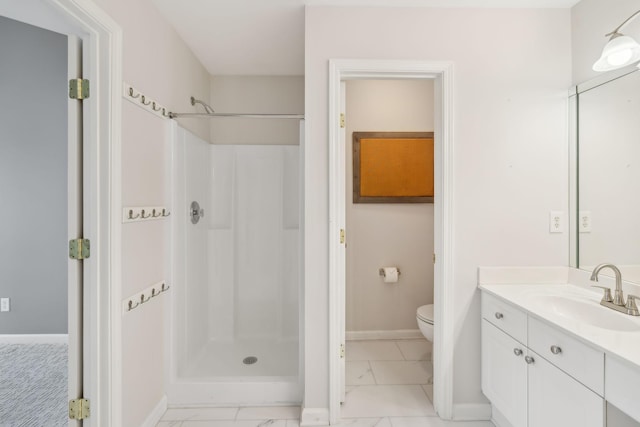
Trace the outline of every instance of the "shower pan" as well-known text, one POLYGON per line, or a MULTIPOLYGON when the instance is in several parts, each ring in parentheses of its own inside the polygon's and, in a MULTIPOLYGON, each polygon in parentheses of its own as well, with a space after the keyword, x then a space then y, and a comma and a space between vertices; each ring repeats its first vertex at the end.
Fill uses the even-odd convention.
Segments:
POLYGON ((167 341, 167 395, 169 405, 253 405, 296 404, 301 402, 300 362, 300 244, 299 147, 288 145, 211 145, 173 123, 170 156, 172 215, 170 223, 171 246, 168 263, 173 291, 168 312, 169 334, 167 341))

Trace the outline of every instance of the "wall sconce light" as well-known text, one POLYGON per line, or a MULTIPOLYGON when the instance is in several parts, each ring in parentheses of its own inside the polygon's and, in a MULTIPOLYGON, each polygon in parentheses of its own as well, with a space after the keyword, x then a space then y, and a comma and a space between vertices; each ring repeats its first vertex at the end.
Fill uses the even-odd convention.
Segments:
POLYGON ((640 60, 640 45, 634 39, 619 32, 620 29, 640 14, 640 9, 623 22, 615 29, 611 32, 605 35, 605 37, 611 36, 608 42, 603 49, 601 57, 597 60, 593 66, 593 70, 600 72, 614 70, 628 65, 640 60))

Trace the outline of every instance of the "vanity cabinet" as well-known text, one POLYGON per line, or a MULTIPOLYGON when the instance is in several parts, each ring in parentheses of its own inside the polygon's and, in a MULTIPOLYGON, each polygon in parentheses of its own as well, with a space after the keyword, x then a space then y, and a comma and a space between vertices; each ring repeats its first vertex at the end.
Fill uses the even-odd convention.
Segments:
POLYGON ((616 357, 608 356, 606 360, 606 371, 607 375, 606 382, 606 394, 607 400, 635 420, 640 422, 640 393, 637 391, 640 384, 640 371, 637 366, 633 366, 627 362, 616 357))
POLYGON ((508 423, 513 427, 565 427, 569 426, 600 427, 604 425, 604 400, 601 395, 604 388, 604 355, 580 342, 555 329, 551 333, 547 330, 550 326, 531 317, 517 308, 491 295, 482 293, 482 390, 500 415, 495 417, 498 423, 508 423), (584 384, 589 383, 600 395, 584 384), (562 367, 569 367, 569 373, 562 367))
POLYGON ((527 427, 527 365, 524 360, 526 350, 525 346, 494 326, 485 319, 482 320, 482 348, 481 352, 482 372, 482 389, 487 398, 491 401, 493 406, 500 410, 503 416, 515 427, 527 427))
POLYGON ((528 380, 528 427, 566 427, 570 426, 593 427, 602 427, 604 423, 604 399, 536 353, 530 352, 533 362, 529 365, 528 380))

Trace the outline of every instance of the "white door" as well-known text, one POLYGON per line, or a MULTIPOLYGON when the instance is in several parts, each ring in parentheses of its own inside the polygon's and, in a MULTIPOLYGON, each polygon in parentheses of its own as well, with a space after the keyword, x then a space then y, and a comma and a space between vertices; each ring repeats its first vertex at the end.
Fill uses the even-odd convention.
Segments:
MULTIPOLYGON (((68 258, 68 400, 74 400, 82 397, 83 389, 83 336, 82 332, 83 314, 83 266, 81 261, 68 258)), ((68 97, 68 192, 67 196, 68 210, 68 240, 77 239, 83 237, 83 179, 82 158, 83 154, 82 145, 82 102, 68 97)), ((68 35, 68 81, 82 76, 82 43, 76 36, 68 35)), ((69 419, 69 427, 75 427, 81 425, 81 421, 69 419)))

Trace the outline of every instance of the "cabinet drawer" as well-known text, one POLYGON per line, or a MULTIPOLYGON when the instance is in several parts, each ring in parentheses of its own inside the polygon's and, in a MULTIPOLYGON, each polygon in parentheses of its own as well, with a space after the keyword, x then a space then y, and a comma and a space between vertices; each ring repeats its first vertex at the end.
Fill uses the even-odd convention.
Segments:
POLYGON ((527 332, 527 314, 514 306, 504 301, 485 292, 482 292, 481 297, 482 317, 502 330, 520 342, 526 344, 527 332))
POLYGON ((607 355, 606 360, 606 381, 605 396, 608 402, 624 412, 635 420, 640 422, 640 398, 638 394, 638 386, 640 383, 640 368, 622 360, 618 359, 611 355, 607 355))
POLYGON ((599 395, 604 397, 604 353, 561 331, 535 318, 529 317, 528 346, 533 350, 553 364, 576 379, 599 395))

